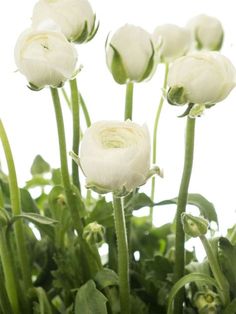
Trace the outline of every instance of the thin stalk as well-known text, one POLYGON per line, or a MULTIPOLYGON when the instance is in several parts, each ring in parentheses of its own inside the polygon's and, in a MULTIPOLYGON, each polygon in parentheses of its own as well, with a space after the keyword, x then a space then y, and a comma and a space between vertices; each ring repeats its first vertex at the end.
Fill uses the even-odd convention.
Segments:
MULTIPOLYGON (((185 150, 184 165, 180 187, 178 196, 178 200, 176 216, 176 226, 175 249, 175 254, 174 277, 174 282, 176 282, 183 277, 184 273, 185 261, 185 235, 182 224, 181 217, 182 213, 185 212, 187 201, 188 193, 188 189, 192 170, 194 151, 194 147, 195 125, 195 119, 187 117, 186 133, 185 146, 185 150)), ((175 308, 175 314, 182 314, 183 303, 184 299, 184 290, 182 289, 176 296, 174 310, 175 308)))
POLYGON ((60 158, 61 166, 62 180, 65 193, 66 199, 71 215, 74 226, 80 238, 81 237, 83 228, 82 222, 77 204, 76 197, 72 189, 68 167, 67 154, 64 123, 58 91, 56 88, 51 88, 51 93, 53 101, 57 125, 58 137, 59 144, 60 158))
POLYGON ((130 302, 129 300, 130 296, 129 273, 129 257, 128 246, 126 226, 125 220, 124 209, 123 204, 121 198, 117 197, 113 195, 114 218, 115 222, 115 227, 117 239, 118 253, 118 265, 119 287, 120 298, 121 314, 130 314, 130 302))
POLYGON ((86 104, 81 94, 80 95, 80 102, 81 106, 84 116, 86 122, 86 126, 89 127, 91 126, 91 120, 86 104))
MULTIPOLYGON (((7 313, 12 313, 12 309, 14 313, 20 313, 18 296, 17 292, 16 279, 14 276, 13 267, 11 257, 9 253, 9 249, 6 238, 5 229, 3 226, 0 226, 0 253, 3 270, 5 279, 2 283, 3 285, 5 281, 6 290, 7 294, 6 299, 1 298, 1 302, 3 302, 3 306, 7 309, 7 313), (10 300, 10 304, 8 303, 10 300)), ((5 292, 2 289, 1 287, 1 292, 5 292)))
MULTIPOLYGON (((160 99, 156 114, 154 123, 153 136, 153 148, 152 159, 152 163, 155 164, 157 159, 156 157, 157 153, 157 133, 160 117, 164 102, 165 99, 163 93, 160 99)), ((167 63, 165 63, 165 72, 163 84, 163 90, 164 92, 167 86, 167 81, 169 68, 169 64, 167 63)), ((154 201, 155 189, 155 177, 154 175, 152 179, 151 194, 151 200, 154 201)), ((153 207, 150 207, 150 209, 149 218, 152 223, 153 220, 153 207)))
MULTIPOLYGON (((71 94, 72 114, 73 135, 73 139, 72 150, 74 153, 78 154, 80 141, 80 106, 79 97, 76 78, 74 78, 74 79, 70 81, 71 94)), ((72 181, 74 185, 78 187, 79 191, 81 191, 79 176, 79 168, 77 163, 72 160, 72 181)))
POLYGON ((65 100, 69 108, 71 109, 71 100, 70 100, 64 87, 62 87, 61 90, 65 100))
POLYGON ((133 82, 128 81, 126 85, 126 90, 125 107, 125 111, 124 120, 130 119, 131 121, 132 119, 133 102, 133 82))
POLYGON ((209 242, 205 235, 204 235, 199 236, 199 237, 202 243, 208 258, 209 265, 211 269, 215 279, 221 289, 221 293, 223 294, 224 298, 223 302, 224 302, 225 305, 229 304, 230 300, 229 291, 229 284, 227 280, 223 274, 220 268, 217 258, 214 253, 212 247, 209 242))
MULTIPOLYGON (((11 149, 6 132, 3 125, 2 121, 0 119, 0 136, 2 143, 7 163, 9 176, 9 184, 11 204, 12 208, 12 212, 14 216, 21 214, 21 209, 20 194, 18 186, 16 173, 15 166, 11 149)), ((19 257, 20 267, 22 274, 26 293, 32 286, 31 275, 31 270, 28 257, 28 253, 26 247, 24 229, 23 222, 20 220, 15 222, 14 227, 15 238, 16 240, 17 253, 19 257)))

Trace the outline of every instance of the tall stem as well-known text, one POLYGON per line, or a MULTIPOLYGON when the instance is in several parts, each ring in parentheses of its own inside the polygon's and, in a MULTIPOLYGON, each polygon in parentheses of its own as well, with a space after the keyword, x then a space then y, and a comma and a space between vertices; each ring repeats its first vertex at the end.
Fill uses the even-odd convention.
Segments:
MULTIPOLYGON (((163 95, 162 95, 160 99, 156 114, 154 123, 153 136, 153 146, 152 163, 154 164, 156 163, 157 143, 157 133, 160 117, 164 102, 165 99, 163 95)), ((167 63, 165 63, 165 72, 163 84, 163 90, 164 92, 167 86, 167 81, 169 68, 169 64, 167 63)), ((154 201, 155 189, 155 175, 152 179, 151 194, 151 200, 154 201)), ((149 216, 151 223, 153 220, 153 207, 151 207, 149 216)))
POLYGON ((91 120, 86 104, 81 94, 80 93, 80 97, 81 107, 85 118, 86 124, 86 126, 89 127, 91 126, 91 120))
MULTIPOLYGON (((0 136, 2 143, 7 163, 9 176, 9 183, 10 195, 12 210, 13 215, 20 215, 21 211, 20 194, 18 186, 16 173, 15 166, 11 149, 5 129, 3 124, 0 119, 0 136)), ((20 268, 22 273, 24 285, 25 287, 25 291, 32 287, 31 274, 31 270, 28 257, 28 253, 26 247, 25 239, 23 221, 19 220, 15 222, 14 227, 15 237, 16 241, 17 253, 19 257, 20 264, 20 268)))
POLYGON ((129 259, 128 246, 126 226, 125 219, 123 204, 121 199, 113 195, 113 203, 114 211, 115 227, 117 239, 118 253, 118 264, 119 286, 120 296, 121 314, 130 314, 130 304, 129 299, 130 295, 129 278, 129 259))
MULTIPOLYGON (((72 110, 73 130, 73 139, 72 150, 77 154, 78 154, 80 141, 80 108, 79 95, 78 91, 76 78, 70 81, 71 94, 72 110)), ((80 185, 78 164, 76 163, 72 160, 72 180, 74 185, 78 187, 79 191, 81 190, 80 185)))
POLYGON ((9 298, 0 301, 4 301, 6 303, 5 307, 9 307, 9 305, 6 301, 9 299, 12 308, 15 314, 16 313, 20 313, 18 297, 17 293, 16 278, 14 278, 14 274, 12 262, 11 257, 9 253, 9 247, 8 247, 6 238, 5 229, 3 226, 0 226, 0 253, 1 259, 4 275, 4 280, 2 283, 3 285, 5 281, 7 295, 9 296, 7 297, 9 298))
POLYGON ((70 180, 69 171, 68 172, 67 154, 65 134, 64 124, 60 101, 57 88, 51 88, 51 93, 53 101, 55 114, 56 118, 58 135, 59 146, 61 166, 62 180, 64 188, 66 198, 68 206, 70 211, 74 226, 79 236, 83 235, 82 234, 83 226, 80 215, 76 198, 75 194, 73 192, 70 180))
MULTIPOLYGON (((178 196, 178 200, 176 216, 176 227, 175 250, 175 254, 174 277, 174 281, 176 282, 183 277, 184 273, 185 261, 185 234, 183 230, 181 218, 182 213, 185 212, 187 201, 188 194, 188 190, 192 169, 193 162, 194 148, 195 123, 195 119, 189 118, 188 116, 187 121, 186 129, 185 150, 184 165, 180 187, 178 196)), ((182 314, 182 310, 184 297, 184 291, 183 289, 176 295, 175 304, 175 314, 182 314)))
POLYGON ((124 120, 130 119, 131 121, 132 119, 133 102, 133 82, 127 82, 126 86, 126 90, 125 107, 125 111, 124 120))
POLYGON ((217 259, 209 242, 205 236, 206 235, 202 235, 199 237, 204 247, 205 251, 207 255, 209 264, 215 279, 221 289, 221 293, 222 293, 224 297, 224 301, 225 305, 229 304, 230 300, 229 291, 229 284, 227 280, 223 274, 220 268, 220 266, 217 259))

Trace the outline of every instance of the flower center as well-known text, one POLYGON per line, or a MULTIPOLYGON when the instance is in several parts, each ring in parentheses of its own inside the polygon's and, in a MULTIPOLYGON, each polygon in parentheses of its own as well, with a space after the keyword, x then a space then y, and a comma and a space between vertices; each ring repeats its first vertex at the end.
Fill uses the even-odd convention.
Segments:
POLYGON ((136 133, 132 129, 128 128, 106 128, 100 132, 100 138, 102 146, 106 149, 117 148, 126 148, 135 145, 138 141, 138 137, 136 133))

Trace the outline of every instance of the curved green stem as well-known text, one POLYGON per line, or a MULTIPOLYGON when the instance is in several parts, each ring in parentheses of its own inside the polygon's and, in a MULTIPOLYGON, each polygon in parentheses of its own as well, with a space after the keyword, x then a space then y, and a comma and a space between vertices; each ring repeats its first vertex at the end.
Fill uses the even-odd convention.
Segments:
POLYGON ((224 299, 223 301, 225 305, 228 305, 230 301, 229 290, 229 284, 227 280, 223 274, 220 268, 220 266, 211 246, 205 235, 204 235, 199 236, 199 237, 202 243, 208 258, 208 262, 214 276, 214 277, 218 284, 224 297, 224 299))
MULTIPOLYGON (((17 293, 16 278, 14 278, 14 275, 12 262, 11 257, 9 253, 9 249, 6 238, 5 229, 4 230, 2 226, 0 226, 0 253, 1 259, 4 275, 4 280, 2 283, 3 285, 5 281, 7 295, 3 301, 1 298, 1 302, 4 302, 4 306, 7 310, 7 313, 12 313, 12 309, 14 313, 20 313, 18 297, 17 293), (10 304, 7 303, 10 301, 10 304)), ((1 287, 1 292, 3 292, 2 288, 1 287)))
POLYGON ((70 210, 73 223, 76 230, 79 236, 83 235, 82 234, 83 226, 79 211, 75 193, 73 192, 70 180, 69 171, 68 172, 67 154, 64 124, 60 101, 57 88, 51 88, 51 93, 53 101, 55 114, 56 118, 58 135, 59 146, 61 166, 62 180, 64 188, 66 198, 68 206, 70 210))
MULTIPOLYGON (((193 162, 194 148, 195 123, 195 119, 187 117, 186 133, 185 146, 185 150, 184 165, 180 187, 178 197, 176 217, 176 227, 175 250, 175 254, 174 277, 174 282, 176 282, 183 277, 184 273, 185 261, 185 235, 182 224, 181 217, 182 213, 185 212, 187 201, 188 194, 188 190, 192 169, 193 162)), ((182 289, 177 295, 175 301, 175 314, 182 314, 182 310, 184 297, 184 290, 182 289)))
MULTIPOLYGON (((73 138, 72 151, 78 154, 80 141, 80 108, 79 95, 78 91, 76 78, 74 78, 74 79, 70 81, 71 95, 72 110, 73 130, 73 138)), ((81 191, 79 176, 79 168, 77 163, 75 163, 72 159, 72 180, 74 185, 78 187, 79 191, 81 191)))
POLYGON ((90 127, 91 125, 91 120, 86 104, 81 94, 80 95, 80 100, 81 106, 85 119, 87 127, 90 127))
POLYGON ((128 246, 126 226, 125 219, 123 204, 121 198, 117 197, 113 195, 114 218, 115 222, 115 227, 117 239, 118 253, 118 264, 119 286, 120 296, 121 314, 130 314, 130 304, 129 300, 130 296, 129 277, 129 259, 128 246))
MULTIPOLYGON (((6 132, 3 125, 2 121, 0 119, 0 136, 2 143, 7 163, 9 176, 9 184, 11 203, 13 216, 21 214, 21 209, 20 194, 18 186, 16 172, 12 153, 6 132)), ((25 287, 25 291, 32 287, 31 274, 31 270, 28 257, 28 253, 26 247, 25 239, 23 222, 20 220, 14 223, 14 229, 16 241, 17 253, 19 257, 20 264, 20 268, 22 273, 24 285, 25 287)))
POLYGON ((130 119, 131 120, 132 120, 132 116, 133 100, 133 86, 134 88, 133 82, 128 81, 126 85, 126 90, 125 107, 125 111, 124 120, 130 119))
MULTIPOLYGON (((153 146, 152 163, 155 164, 156 162, 157 142, 157 133, 160 117, 164 102, 165 99, 163 95, 162 95, 160 99, 159 105, 158 105, 154 123, 153 136, 153 146)), ((164 92, 167 86, 167 81, 169 68, 169 64, 167 63, 165 63, 165 72, 163 84, 163 92, 164 92)), ((152 179, 151 194, 151 200, 154 201, 155 189, 155 177, 154 175, 152 179)), ((149 216, 151 223, 153 220, 153 207, 151 207, 149 216)))

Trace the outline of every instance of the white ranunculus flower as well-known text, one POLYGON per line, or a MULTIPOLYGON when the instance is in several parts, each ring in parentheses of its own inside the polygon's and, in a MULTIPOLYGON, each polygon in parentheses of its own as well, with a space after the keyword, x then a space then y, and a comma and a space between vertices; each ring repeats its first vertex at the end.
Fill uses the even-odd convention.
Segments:
POLYGON ((123 84, 130 80, 131 81, 138 82, 142 81, 148 77, 153 70, 154 62, 154 49, 152 41, 151 36, 148 32, 141 28, 133 25, 127 24, 117 30, 109 41, 106 46, 106 57, 108 66, 114 78, 118 83, 123 84))
POLYGON ((86 177, 87 187, 95 190, 101 193, 112 192, 122 193, 128 192, 145 183, 149 172, 150 162, 150 142, 149 133, 146 126, 141 126, 128 120, 126 122, 108 121, 103 121, 95 123, 89 128, 85 132, 81 145, 80 154, 80 165, 86 177))
POLYGON ((154 31, 152 36, 155 48, 156 49, 161 61, 169 63, 175 60, 175 59, 184 55, 189 51, 191 44, 191 35, 189 31, 185 28, 170 24, 166 24, 157 27, 154 31))
POLYGON ((225 98, 235 86, 236 71, 232 63, 224 56, 217 52, 207 51, 203 51, 199 52, 196 52, 180 58, 173 63, 170 69, 168 77, 168 84, 170 88, 168 94, 168 99, 171 103, 176 104, 193 103, 209 105, 219 102, 225 98))
POLYGON ((59 25, 61 30, 68 40, 77 42, 81 42, 88 41, 93 35, 95 31, 95 16, 91 7, 90 3, 86 0, 39 0, 36 4, 33 11, 32 22, 34 27, 40 24, 44 19, 50 19, 54 21, 59 25))
POLYGON ((214 17, 209 16, 205 15, 198 15, 190 20, 187 25, 187 28, 189 28, 192 34, 192 36, 195 42, 198 49, 215 50, 220 50, 221 47, 223 42, 224 33, 222 25, 220 21, 214 17))
POLYGON ((73 45, 69 43, 62 33, 52 29, 52 26, 48 27, 41 25, 36 29, 28 29, 20 35, 15 47, 15 61, 19 71, 24 75, 25 75, 32 89, 40 89, 48 85, 54 87, 60 87, 66 80, 71 78, 75 72, 75 68, 77 60, 77 53, 73 45))

